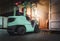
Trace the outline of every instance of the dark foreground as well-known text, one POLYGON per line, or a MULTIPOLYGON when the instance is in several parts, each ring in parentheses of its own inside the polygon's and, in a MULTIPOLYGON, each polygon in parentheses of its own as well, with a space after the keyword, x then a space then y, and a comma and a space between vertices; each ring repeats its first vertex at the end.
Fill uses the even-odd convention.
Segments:
POLYGON ((24 35, 18 35, 10 36, 7 32, 6 30, 0 30, 0 41, 60 41, 60 34, 56 33, 58 34, 54 33, 46 32, 42 31, 38 33, 28 33, 24 35))

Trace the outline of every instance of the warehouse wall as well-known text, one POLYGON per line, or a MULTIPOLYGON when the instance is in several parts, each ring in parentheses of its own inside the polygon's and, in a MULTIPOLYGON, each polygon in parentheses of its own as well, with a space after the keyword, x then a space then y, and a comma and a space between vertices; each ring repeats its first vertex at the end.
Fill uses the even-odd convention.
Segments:
POLYGON ((49 29, 52 30, 59 30, 60 32, 60 0, 51 0, 51 4, 50 2, 51 6, 50 17, 49 24, 50 22, 49 29))
POLYGON ((13 11, 13 6, 11 6, 7 7, 9 6, 2 8, 0 10, 0 14, 4 14, 4 13, 13 11))

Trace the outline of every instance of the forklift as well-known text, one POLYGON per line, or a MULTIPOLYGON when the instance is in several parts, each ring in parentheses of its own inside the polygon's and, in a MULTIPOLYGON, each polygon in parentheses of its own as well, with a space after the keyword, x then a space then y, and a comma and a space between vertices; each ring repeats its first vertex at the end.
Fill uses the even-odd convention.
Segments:
MULTIPOLYGON (((7 32, 11 35, 17 34, 22 35, 28 32, 40 32, 39 25, 37 21, 38 20, 31 20, 26 14, 26 7, 28 3, 28 2, 25 1, 23 4, 24 8, 24 11, 25 12, 21 13, 19 11, 19 9, 18 12, 17 11, 17 7, 19 8, 18 9, 20 8, 18 6, 15 6, 14 7, 14 11, 13 16, 8 16, 8 23, 7 32)), ((32 4, 29 5, 32 6, 32 4)))

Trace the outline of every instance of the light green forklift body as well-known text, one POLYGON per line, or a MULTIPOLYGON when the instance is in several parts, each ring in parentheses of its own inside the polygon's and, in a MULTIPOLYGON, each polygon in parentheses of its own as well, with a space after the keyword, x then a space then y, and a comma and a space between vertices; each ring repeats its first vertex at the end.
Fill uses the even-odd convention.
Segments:
MULTIPOLYGON (((14 7, 14 16, 9 16, 8 19, 10 18, 14 18, 16 19, 12 22, 9 22, 8 25, 9 26, 22 25, 24 25, 26 29, 26 32, 33 32, 35 27, 36 26, 32 26, 31 21, 28 21, 26 18, 26 5, 29 3, 26 1, 23 3, 24 7, 24 15, 22 16, 16 16, 16 7, 14 7)), ((29 5, 32 7, 32 4, 29 5)))
POLYGON ((24 25, 26 29, 26 32, 33 32, 34 31, 34 27, 32 27, 31 22, 27 20, 25 16, 10 16, 7 18, 14 18, 16 19, 12 22, 9 22, 8 25, 9 26, 21 25, 24 25))

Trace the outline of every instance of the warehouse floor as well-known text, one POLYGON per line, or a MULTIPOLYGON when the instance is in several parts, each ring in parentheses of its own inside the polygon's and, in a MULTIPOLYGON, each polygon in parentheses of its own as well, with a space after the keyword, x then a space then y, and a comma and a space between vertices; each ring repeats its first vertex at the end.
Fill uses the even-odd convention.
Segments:
POLYGON ((56 33, 53 33, 41 31, 38 33, 28 33, 24 35, 18 35, 10 36, 7 32, 6 30, 0 30, 0 41, 60 41, 60 34, 56 33))

